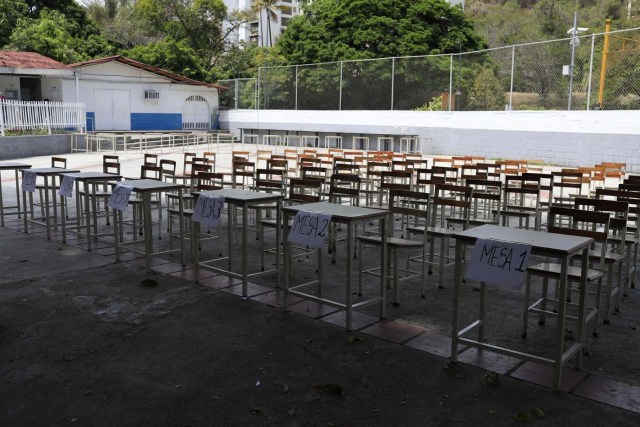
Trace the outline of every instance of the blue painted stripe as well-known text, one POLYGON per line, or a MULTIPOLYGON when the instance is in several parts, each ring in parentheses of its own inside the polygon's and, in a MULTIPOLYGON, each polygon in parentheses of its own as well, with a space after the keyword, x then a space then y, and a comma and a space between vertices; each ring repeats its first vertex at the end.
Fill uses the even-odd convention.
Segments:
POLYGON ((95 129, 95 112, 88 112, 87 110, 86 115, 86 130, 89 131, 94 131, 95 129))
POLYGON ((131 130, 135 130, 139 131, 144 130, 178 130, 182 129, 182 114, 178 113, 131 113, 131 130))

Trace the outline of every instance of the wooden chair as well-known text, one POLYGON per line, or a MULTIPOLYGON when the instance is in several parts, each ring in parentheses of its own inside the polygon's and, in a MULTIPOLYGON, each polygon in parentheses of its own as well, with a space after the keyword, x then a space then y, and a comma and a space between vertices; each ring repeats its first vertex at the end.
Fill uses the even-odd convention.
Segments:
MULTIPOLYGON (((399 305, 398 287, 400 280, 407 280, 419 275, 421 282, 421 296, 425 297, 426 248, 428 240, 428 233, 422 233, 422 237, 418 239, 411 239, 411 233, 404 227, 409 223, 408 216, 412 219, 414 225, 426 227, 429 223, 429 195, 423 192, 399 189, 392 189, 389 194, 389 206, 390 214, 387 222, 386 239, 386 245, 391 265, 393 288, 393 305, 399 305), (408 259, 406 268, 400 267, 399 251, 404 250, 413 250, 420 250, 419 258, 421 262, 420 270, 416 272, 409 269, 408 259), (395 224, 400 224, 399 229, 395 224), (402 272, 404 277, 399 277, 402 272)), ((367 245, 380 247, 383 242, 382 236, 372 236, 368 235, 358 237, 359 249, 359 295, 362 295, 362 273, 375 273, 379 276, 380 266, 363 272, 362 266, 364 249, 367 245)))
POLYGON ((429 251, 428 255, 429 274, 433 273, 432 267, 435 263, 438 267, 439 277, 438 288, 444 288, 444 267, 454 263, 454 258, 449 255, 450 238, 459 230, 448 227, 446 222, 456 216, 461 220, 456 222, 463 231, 469 227, 469 219, 473 189, 469 186, 461 186, 453 184, 436 184, 430 216, 430 225, 426 227, 420 226, 411 226, 407 227, 408 232, 418 234, 429 233, 429 251), (435 239, 440 239, 439 253, 435 252, 435 239), (433 261, 437 256, 438 262, 433 261))
MULTIPOLYGON (((566 265, 568 283, 580 282, 583 275, 588 284, 596 284, 596 298, 594 307, 589 309, 585 318, 585 322, 595 318, 593 333, 596 337, 598 333, 598 320, 601 296, 602 279, 604 275, 607 246, 607 240, 609 233, 609 214, 560 206, 551 206, 548 216, 548 233, 563 234, 592 238, 599 245, 600 255, 598 266, 592 269, 587 265, 566 265)), ((529 312, 540 314, 539 325, 544 325, 546 321, 545 315, 558 316, 554 310, 560 298, 566 299, 566 295, 556 293, 556 297, 548 297, 548 283, 550 279, 558 283, 562 276, 562 264, 546 261, 528 267, 526 279, 522 338, 527 336, 529 312), (533 276, 543 277, 541 297, 531 304, 531 284, 533 276)), ((576 320, 578 316, 565 314, 567 318, 576 320)), ((568 308, 576 308, 575 304, 568 303, 568 308)))
POLYGON ((534 229, 539 230, 541 221, 540 214, 540 180, 531 179, 521 176, 513 176, 507 175, 505 179, 505 184, 503 192, 504 197, 501 210, 499 212, 499 217, 501 218, 503 226, 509 226, 509 219, 516 217, 519 221, 519 228, 523 228, 523 220, 525 229, 529 229, 530 225, 530 219, 534 218, 534 229))

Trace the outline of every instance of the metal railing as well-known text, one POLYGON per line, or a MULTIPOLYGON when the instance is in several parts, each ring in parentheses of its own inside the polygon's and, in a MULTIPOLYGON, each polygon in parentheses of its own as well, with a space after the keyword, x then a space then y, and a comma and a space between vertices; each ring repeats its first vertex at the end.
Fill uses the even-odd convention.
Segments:
POLYGON ((48 102, 38 101, 27 102, 10 100, 0 100, 0 135, 5 136, 5 131, 34 130, 42 129, 51 134, 53 129, 83 131, 85 118, 85 106, 81 103, 48 102))
POLYGON ((221 97, 221 106, 228 108, 315 110, 417 110, 452 111, 541 110, 640 109, 640 28, 629 29, 497 48, 467 53, 392 58, 259 68, 257 79, 224 80, 218 83, 231 89, 221 97))

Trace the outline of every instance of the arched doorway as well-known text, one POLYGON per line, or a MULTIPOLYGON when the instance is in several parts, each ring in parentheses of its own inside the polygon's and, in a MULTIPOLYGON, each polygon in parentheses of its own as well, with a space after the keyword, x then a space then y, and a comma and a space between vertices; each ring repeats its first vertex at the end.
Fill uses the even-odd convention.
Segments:
POLYGON ((182 111, 182 129, 211 129, 211 113, 207 100, 201 96, 197 95, 193 95, 184 100, 182 111))

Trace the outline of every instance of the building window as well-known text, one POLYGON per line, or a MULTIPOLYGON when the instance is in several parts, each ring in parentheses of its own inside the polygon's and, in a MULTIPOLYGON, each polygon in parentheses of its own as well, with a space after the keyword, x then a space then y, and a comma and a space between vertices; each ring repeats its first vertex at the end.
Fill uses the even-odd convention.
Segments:
POLYGON ((291 18, 283 17, 281 19, 281 26, 284 27, 288 26, 290 22, 291 18))

